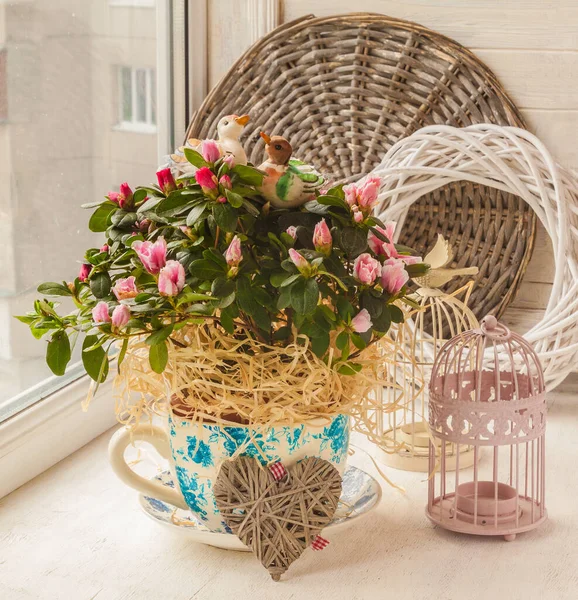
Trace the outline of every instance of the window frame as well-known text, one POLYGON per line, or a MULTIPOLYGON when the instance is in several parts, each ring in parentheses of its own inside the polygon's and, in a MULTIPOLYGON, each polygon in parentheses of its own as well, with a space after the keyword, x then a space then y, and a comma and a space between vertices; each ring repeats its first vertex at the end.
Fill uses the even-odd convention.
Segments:
POLYGON ((117 85, 118 121, 114 129, 136 133, 157 134, 157 125, 156 120, 157 108, 153 99, 153 92, 156 80, 156 69, 149 67, 139 67, 127 65, 117 65, 117 85), (144 73, 145 81, 144 99, 145 101, 145 120, 143 121, 138 119, 139 106, 139 88, 138 77, 139 73, 144 73), (124 74, 127 70, 130 74, 130 101, 131 106, 130 111, 132 120, 125 120, 124 109, 125 105, 124 74))

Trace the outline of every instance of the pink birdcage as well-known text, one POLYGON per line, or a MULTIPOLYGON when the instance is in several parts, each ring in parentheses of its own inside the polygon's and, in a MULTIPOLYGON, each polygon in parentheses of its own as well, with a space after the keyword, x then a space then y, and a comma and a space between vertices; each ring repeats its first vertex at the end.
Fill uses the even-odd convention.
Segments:
POLYGON ((436 444, 430 441, 428 501, 426 512, 431 521, 449 530, 478 535, 503 535, 507 541, 513 540, 517 534, 535 528, 547 518, 545 506, 545 440, 546 410, 544 376, 538 357, 529 343, 500 323, 492 316, 486 316, 479 328, 459 334, 444 345, 435 361, 430 382, 429 415, 431 434, 442 446, 441 454, 436 451, 436 444), (456 472, 450 472, 446 464, 445 444, 466 444, 474 447, 473 467, 460 472, 458 454, 456 472))

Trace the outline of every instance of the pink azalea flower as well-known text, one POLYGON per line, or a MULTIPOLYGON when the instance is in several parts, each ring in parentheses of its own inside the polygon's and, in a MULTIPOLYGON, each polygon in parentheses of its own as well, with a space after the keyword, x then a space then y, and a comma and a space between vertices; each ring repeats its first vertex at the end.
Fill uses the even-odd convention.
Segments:
POLYGON ((79 281, 82 282, 86 282, 90 274, 92 269, 91 265, 83 263, 80 268, 78 276, 79 281))
POLYGON ((394 221, 389 221, 385 223, 385 229, 379 226, 374 228, 384 235, 390 242, 385 242, 378 238, 375 234, 370 231, 368 238, 368 244, 371 250, 378 256, 395 257, 397 253, 393 242, 396 224, 394 221))
POLYGON ((160 272, 158 282, 158 288, 161 295, 168 296, 176 296, 183 289, 185 282, 185 271, 183 266, 180 262, 173 260, 169 260, 160 272))
POLYGON ((238 266, 242 259, 242 252, 241 243, 238 236, 234 236, 229 246, 226 251, 225 256, 226 261, 229 266, 238 266))
POLYGON ((111 319, 109 315, 107 302, 101 301, 100 300, 92 310, 92 316, 95 323, 104 323, 111 322, 111 319))
POLYGON ((226 175, 222 175, 219 181, 219 184, 225 189, 231 190, 232 188, 232 184, 231 179, 229 176, 225 174, 226 175))
POLYGON ((195 172, 195 178, 197 182, 205 192, 215 190, 217 187, 218 182, 217 178, 210 168, 206 167, 202 167, 195 172))
POLYGON ((138 295, 138 290, 135 283, 135 276, 131 276, 127 278, 121 278, 117 280, 112 288, 112 290, 118 301, 119 300, 133 298, 138 295))
POLYGON ((294 226, 290 226, 286 229, 286 233, 291 236, 295 241, 297 237, 296 227, 294 226))
POLYGON ((357 186, 354 184, 349 184, 343 188, 344 193, 346 202, 351 206, 355 205, 357 202, 357 186))
POLYGON ((354 331, 358 333, 365 333, 373 326, 370 315, 367 309, 363 309, 351 320, 351 325, 354 331))
POLYGON ((175 181, 170 168, 165 168, 160 170, 156 173, 159 186, 164 193, 167 194, 177 189, 177 185, 175 181))
POLYGON ((221 156, 221 151, 219 146, 215 140, 210 139, 202 140, 201 147, 201 153, 206 162, 212 163, 216 162, 221 156))
POLYGON ((130 309, 127 305, 121 304, 114 308, 111 321, 113 326, 117 329, 121 329, 127 324, 131 317, 130 309))
POLYGON ((225 164, 231 169, 235 166, 235 162, 234 157, 232 154, 226 154, 224 158, 223 159, 223 163, 225 164))
POLYGON ((374 177, 367 177, 362 184, 363 185, 357 187, 357 199, 359 206, 367 212, 373 208, 377 201, 381 181, 379 177, 372 176, 374 177))
POLYGON ((354 262, 354 277, 363 284, 368 285, 373 284, 380 275, 381 271, 381 266, 378 260, 374 259, 369 253, 363 253, 356 258, 354 262))
POLYGON ((129 185, 126 182, 120 185, 120 192, 115 192, 113 191, 109 192, 108 197, 110 201, 118 205, 122 209, 128 209, 132 207, 133 192, 129 185))
POLYGON ((290 248, 288 252, 289 252, 289 256, 291 260, 300 271, 309 267, 309 264, 306 258, 302 256, 299 252, 292 248, 290 248))
POLYGON ((397 295, 409 279, 409 275, 405 269, 405 264, 403 260, 395 258, 388 258, 382 267, 381 276, 381 285, 389 294, 397 295))
POLYGON ((315 225, 313 236, 313 243, 316 250, 326 255, 330 255, 332 248, 332 236, 325 220, 323 219, 315 225))
POLYGON ((134 242, 132 246, 147 271, 152 274, 160 273, 161 268, 165 266, 166 260, 167 245, 163 237, 159 237, 156 242, 153 243, 149 241, 140 241, 134 242))
POLYGON ((108 253, 109 251, 109 246, 107 244, 103 244, 105 245, 101 246, 100 251, 102 253, 108 253))

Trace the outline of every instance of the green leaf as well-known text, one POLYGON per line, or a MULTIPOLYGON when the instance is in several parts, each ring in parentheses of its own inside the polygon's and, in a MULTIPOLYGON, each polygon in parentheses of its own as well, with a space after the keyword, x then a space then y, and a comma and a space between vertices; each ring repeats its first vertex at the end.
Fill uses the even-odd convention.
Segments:
POLYGON ((186 221, 186 226, 194 226, 200 218, 205 211, 208 203, 204 202, 193 207, 187 216, 186 221))
POLYGON ((221 298, 227 297, 235 291, 235 284, 234 282, 223 277, 219 277, 213 281, 211 288, 211 292, 214 297, 221 298))
POLYGON ((367 345, 364 339, 357 333, 352 333, 351 336, 351 340, 356 347, 361 350, 363 350, 367 345))
POLYGON ((351 318, 355 312, 353 306, 348 300, 341 296, 339 296, 336 301, 336 306, 340 317, 343 321, 348 322, 351 318))
POLYGON ((156 331, 146 338, 145 343, 151 346, 158 344, 164 343, 166 339, 170 336, 175 326, 171 324, 161 329, 156 331))
POLYGON ((212 214, 218 226, 225 231, 230 232, 234 232, 237 224, 237 212, 229 203, 216 203, 213 207, 212 214))
POLYGON ((117 364, 117 368, 119 375, 120 373, 120 368, 123 361, 125 357, 127 352, 129 339, 128 338, 124 338, 121 349, 118 356, 117 364))
POLYGON ((159 197, 150 198, 137 208, 137 213, 140 214, 153 209, 165 198, 159 197))
POLYGON ((101 383, 106 380, 109 368, 108 363, 108 355, 100 345, 94 348, 91 348, 99 342, 97 335, 90 335, 85 337, 82 348, 82 362, 87 373, 93 380, 101 383), (107 363, 106 364, 103 369, 103 362, 107 363))
POLYGON ((296 311, 298 313, 303 315, 312 313, 317 306, 319 295, 319 289, 317 283, 314 279, 302 279, 295 282, 291 289, 291 304, 296 311))
POLYGON ((217 265, 214 261, 206 259, 199 259, 192 262, 189 268, 191 275, 203 280, 212 280, 226 273, 226 269, 221 266, 217 265))
POLYGON ((68 287, 62 284, 57 283, 53 282, 46 282, 48 283, 43 283, 38 286, 37 291, 42 294, 49 296, 70 296, 73 294, 68 287))
POLYGON ((320 335, 316 337, 311 339, 311 346, 312 350, 318 357, 322 357, 327 351, 329 346, 330 340, 329 334, 324 332, 320 335))
POLYGON ((297 273, 298 274, 290 275, 280 284, 279 288, 280 287, 285 287, 292 284, 294 282, 301 277, 301 274, 297 273))
POLYGON ((237 301, 239 308, 245 312, 254 319, 257 325, 263 330, 268 331, 271 325, 271 321, 268 312, 255 300, 255 288, 252 287, 250 281, 244 277, 240 277, 237 282, 237 301))
POLYGON ((55 332, 47 346, 46 361, 49 367, 54 374, 60 376, 65 374, 66 367, 70 360, 71 356, 71 350, 69 338, 65 332, 62 330, 55 332))
POLYGON ((260 210, 255 207, 252 203, 245 199, 243 201, 243 206, 248 213, 255 217, 259 217, 260 215, 260 210))
POLYGON ((225 189, 225 195, 230 205, 235 208, 240 208, 243 204, 243 197, 236 193, 231 190, 225 189))
POLYGON ((391 325, 390 307, 386 305, 383 310, 381 314, 377 318, 372 317, 372 329, 378 332, 384 333, 388 331, 391 325))
POLYGON ((110 226, 112 214, 118 210, 118 206, 112 203, 105 202, 99 206, 89 219, 89 229, 94 232, 104 232, 110 226))
POLYGON ((168 360, 168 351, 167 346, 165 341, 161 343, 153 344, 150 349, 149 354, 149 361, 150 365, 154 372, 159 373, 159 374, 163 372, 167 364, 168 360))
POLYGON ((352 258, 354 258, 365 251, 367 247, 367 232, 361 228, 353 227, 346 227, 341 231, 340 238, 340 244, 343 250, 352 258))
POLYGON ((227 310, 223 310, 220 315, 220 321, 221 325, 229 334, 233 334, 235 330, 234 320, 234 316, 231 312, 227 310))
POLYGON ((348 346, 349 342, 349 333, 346 331, 342 331, 337 337, 335 343, 336 343, 336 347, 340 350, 342 350, 348 346))
POLYGON ((109 274, 106 272, 100 272, 93 275, 90 280, 90 287, 91 291, 96 298, 100 299, 104 298, 109 295, 111 287, 111 280, 109 274))
POLYGON ((182 194, 182 190, 178 190, 171 192, 167 198, 163 199, 156 209, 156 213, 164 217, 172 217, 185 211, 187 206, 192 202, 191 197, 182 194))
POLYGON ((337 207, 342 208, 348 211, 350 210, 350 208, 346 201, 336 196, 326 195, 317 197, 317 202, 322 205, 327 206, 333 206, 337 207))
POLYGON ((177 308, 183 304, 194 302, 200 302, 213 300, 217 299, 214 296, 197 293, 189 292, 191 293, 186 293, 180 296, 177 303, 177 308))
POLYGON ((287 326, 283 326, 276 330, 273 334, 273 339, 276 341, 288 340, 291 335, 291 327, 287 326))
POLYGON ((430 270, 430 265, 423 263, 416 263, 414 264, 406 265, 405 268, 408 273, 412 278, 422 276, 426 274, 430 270))
POLYGON ((185 148, 184 151, 185 156, 189 163, 193 165, 198 168, 209 166, 209 162, 205 161, 201 154, 195 150, 189 148, 185 148))
POLYGON ((232 170, 233 173, 237 175, 244 183, 258 187, 261 186, 265 175, 263 172, 253 167, 248 166, 244 165, 236 165, 232 170))
POLYGON ((404 321, 404 314, 403 312, 398 306, 394 305, 389 305, 389 309, 391 320, 392 322, 397 323, 403 323, 404 321))
POLYGON ((280 272, 275 272, 270 275, 270 282, 273 287, 278 288, 282 285, 285 280, 292 276, 287 271, 282 271, 280 272))
POLYGON ((138 218, 136 212, 128 212, 121 209, 114 213, 111 217, 111 222, 113 226, 117 228, 122 229, 132 228, 136 222, 138 218))
POLYGON ((362 370, 362 365, 355 363, 346 363, 338 367, 337 372, 342 375, 352 376, 357 374, 362 370))

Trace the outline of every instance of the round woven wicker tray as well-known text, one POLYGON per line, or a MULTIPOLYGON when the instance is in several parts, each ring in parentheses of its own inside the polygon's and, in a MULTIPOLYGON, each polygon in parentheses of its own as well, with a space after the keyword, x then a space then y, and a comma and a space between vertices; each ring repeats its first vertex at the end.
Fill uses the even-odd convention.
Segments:
MULTIPOLYGON (((394 143, 426 125, 443 123, 461 127, 480 122, 524 126, 522 117, 491 71, 469 51, 452 40, 416 24, 375 14, 362 13, 325 18, 306 17, 281 26, 255 44, 240 58, 208 96, 190 122, 187 137, 214 137, 218 120, 222 115, 250 113, 244 144, 251 163, 260 164, 265 150, 258 131, 285 135, 297 150, 298 158, 311 163, 335 181, 353 181, 370 172, 394 143)), ((398 240, 424 254, 433 244, 439 231, 451 240, 457 259, 453 266, 479 266, 470 306, 478 318, 491 311, 499 316, 514 297, 533 249, 536 216, 526 203, 513 195, 469 183, 451 185, 423 197, 410 208, 398 240)), ((455 278, 444 289, 450 293, 469 279, 455 278)))

